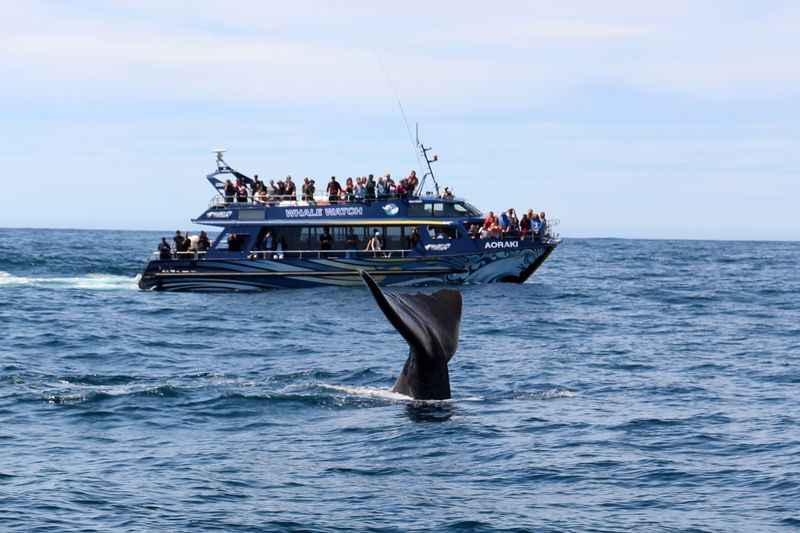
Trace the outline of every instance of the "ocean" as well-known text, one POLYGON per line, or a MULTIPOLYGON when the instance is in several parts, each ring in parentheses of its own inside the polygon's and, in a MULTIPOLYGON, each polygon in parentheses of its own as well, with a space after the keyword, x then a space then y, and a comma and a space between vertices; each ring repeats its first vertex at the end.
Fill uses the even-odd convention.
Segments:
POLYGON ((798 531, 800 521, 800 243, 566 239, 528 283, 461 287, 465 304, 459 349, 450 365, 453 400, 419 405, 389 391, 405 360, 408 346, 382 315, 365 287, 222 294, 145 293, 137 290, 136 277, 162 233, 0 229, 0 531, 10 531, 798 531))

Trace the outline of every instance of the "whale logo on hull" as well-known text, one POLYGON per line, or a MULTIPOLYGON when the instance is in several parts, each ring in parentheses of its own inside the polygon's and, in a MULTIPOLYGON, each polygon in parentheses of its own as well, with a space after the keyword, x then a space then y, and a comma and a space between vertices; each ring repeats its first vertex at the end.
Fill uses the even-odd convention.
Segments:
POLYGON ((382 207, 382 208, 387 215, 392 216, 397 215, 399 211, 399 207, 397 205, 393 204, 388 204, 382 207))
POLYGON ((460 292, 450 289, 440 290, 432 294, 403 294, 383 292, 368 273, 361 271, 361 275, 380 308, 389 321, 408 343, 410 350, 403 369, 392 390, 418 400, 442 400, 451 398, 448 363, 457 349, 462 308, 462 298, 460 292))

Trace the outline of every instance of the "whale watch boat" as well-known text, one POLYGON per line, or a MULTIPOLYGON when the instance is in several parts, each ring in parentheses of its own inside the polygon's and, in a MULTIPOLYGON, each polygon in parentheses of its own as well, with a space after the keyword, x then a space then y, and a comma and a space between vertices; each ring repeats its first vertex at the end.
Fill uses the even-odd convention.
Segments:
POLYGON ((535 272, 561 241, 549 228, 537 235, 514 232, 477 232, 484 224, 484 215, 470 203, 447 194, 442 196, 431 165, 438 158, 429 155, 430 148, 417 143, 429 169, 413 190, 400 195, 378 195, 371 197, 303 196, 304 200, 259 197, 246 190, 244 195, 232 196, 226 186, 235 181, 253 186, 254 180, 229 166, 223 159, 223 150, 217 150, 217 169, 206 178, 217 191, 206 210, 191 222, 218 228, 218 233, 205 250, 173 251, 161 249, 147 264, 139 282, 140 289, 168 291, 215 291, 362 285, 360 271, 367 271, 380 285, 397 286, 502 282, 523 283, 535 272), (430 176, 435 191, 422 193, 425 183, 430 176))

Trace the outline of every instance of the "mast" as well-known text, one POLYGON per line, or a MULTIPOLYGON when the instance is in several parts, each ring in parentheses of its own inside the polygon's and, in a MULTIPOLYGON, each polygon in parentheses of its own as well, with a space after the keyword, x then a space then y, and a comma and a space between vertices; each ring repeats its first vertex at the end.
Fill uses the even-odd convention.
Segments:
POLYGON ((419 137, 419 126, 417 122, 416 127, 416 143, 418 148, 425 159, 428 171, 424 175, 420 183, 418 190, 421 194, 424 184, 427 177, 430 176, 434 183, 435 187, 436 195, 440 195, 438 182, 437 181, 431 164, 438 161, 438 156, 434 154, 429 158, 428 152, 433 148, 424 146, 419 137))

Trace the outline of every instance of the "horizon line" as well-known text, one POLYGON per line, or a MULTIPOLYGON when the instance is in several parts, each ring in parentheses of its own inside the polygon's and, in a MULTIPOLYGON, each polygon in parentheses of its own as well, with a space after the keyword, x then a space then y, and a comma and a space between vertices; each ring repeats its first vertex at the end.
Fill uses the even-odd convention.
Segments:
MULTIPOLYGON (((586 240, 613 240, 668 241, 676 241, 701 242, 705 241, 720 242, 757 242, 780 243, 795 243, 800 242, 800 239, 742 239, 720 238, 698 238, 676 237, 630 237, 608 236, 587 236, 577 237, 561 236, 562 239, 586 240)), ((97 228, 53 227, 40 227, 22 226, 18 227, 8 226, 0 226, 0 230, 38 230, 61 231, 84 231, 88 232, 95 231, 110 232, 114 231, 119 232, 137 232, 164 233, 171 235, 174 230, 151 229, 141 229, 97 228)))

